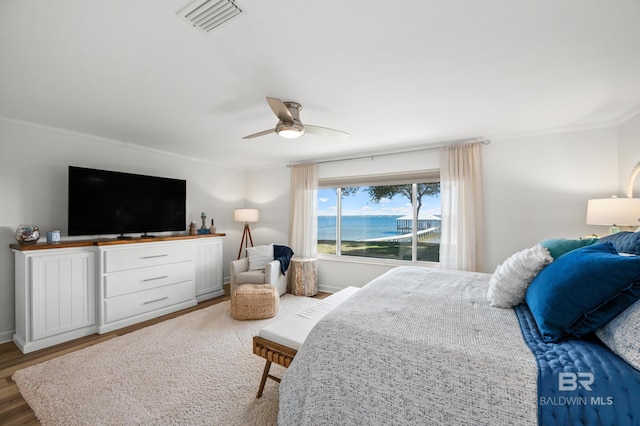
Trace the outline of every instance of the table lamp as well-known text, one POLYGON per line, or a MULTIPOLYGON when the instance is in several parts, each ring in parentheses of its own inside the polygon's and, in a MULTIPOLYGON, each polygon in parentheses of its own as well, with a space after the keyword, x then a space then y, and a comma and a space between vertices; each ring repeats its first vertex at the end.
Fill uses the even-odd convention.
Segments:
POLYGON ((619 226, 636 226, 640 225, 640 198, 633 198, 633 187, 635 179, 640 173, 640 163, 638 163, 633 170, 629 180, 626 198, 619 198, 615 196, 609 198, 588 200, 586 223, 592 225, 610 225, 610 235, 620 231, 619 226))

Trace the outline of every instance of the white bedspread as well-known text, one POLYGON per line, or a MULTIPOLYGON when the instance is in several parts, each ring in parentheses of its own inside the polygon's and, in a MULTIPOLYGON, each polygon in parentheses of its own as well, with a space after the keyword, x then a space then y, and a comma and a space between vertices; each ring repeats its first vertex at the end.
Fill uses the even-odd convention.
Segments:
POLYGON ((285 374, 280 387, 279 425, 425 425, 476 425, 537 424, 537 369, 535 359, 523 339, 515 313, 510 309, 492 308, 485 298, 490 275, 419 267, 399 267, 372 281, 322 319, 311 332, 285 374))

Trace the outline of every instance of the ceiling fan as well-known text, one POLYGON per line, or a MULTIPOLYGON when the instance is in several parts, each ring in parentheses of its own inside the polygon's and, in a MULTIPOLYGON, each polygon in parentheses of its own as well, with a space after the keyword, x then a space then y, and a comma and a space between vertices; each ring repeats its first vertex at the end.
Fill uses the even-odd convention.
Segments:
POLYGON ((270 134, 275 133, 283 137, 291 139, 299 137, 307 133, 334 137, 339 138, 347 138, 350 136, 348 133, 324 127, 312 125, 304 125, 300 120, 299 115, 302 105, 296 102, 288 101, 284 102, 276 98, 267 97, 267 102, 279 120, 274 129, 266 130, 243 137, 243 139, 249 139, 270 134))

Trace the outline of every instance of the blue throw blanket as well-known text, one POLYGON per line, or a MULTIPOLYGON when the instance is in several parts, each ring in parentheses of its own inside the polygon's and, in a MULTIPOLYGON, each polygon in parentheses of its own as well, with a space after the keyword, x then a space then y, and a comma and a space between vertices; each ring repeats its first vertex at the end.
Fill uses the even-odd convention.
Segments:
POLYGON ((274 259, 280 261, 280 269, 283 275, 285 274, 288 269, 290 262, 290 260, 294 253, 291 248, 281 245, 274 245, 274 259))
POLYGON ((594 336, 581 339, 566 340, 555 343, 547 343, 543 342, 535 321, 527 305, 522 303, 514 308, 520 323, 524 339, 534 354, 538 365, 538 425, 640 425, 640 373, 612 352, 594 336))

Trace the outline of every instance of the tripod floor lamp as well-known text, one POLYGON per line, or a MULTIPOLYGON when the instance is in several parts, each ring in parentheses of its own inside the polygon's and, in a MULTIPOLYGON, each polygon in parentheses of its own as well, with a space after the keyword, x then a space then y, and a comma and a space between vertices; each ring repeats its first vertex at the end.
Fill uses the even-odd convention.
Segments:
POLYGON ((238 254, 238 259, 240 259, 243 249, 243 245, 246 250, 250 241, 252 247, 254 246, 249 225, 249 223, 254 222, 258 222, 259 218, 259 209, 234 209, 234 221, 240 222, 244 222, 244 229, 240 246, 238 254))

